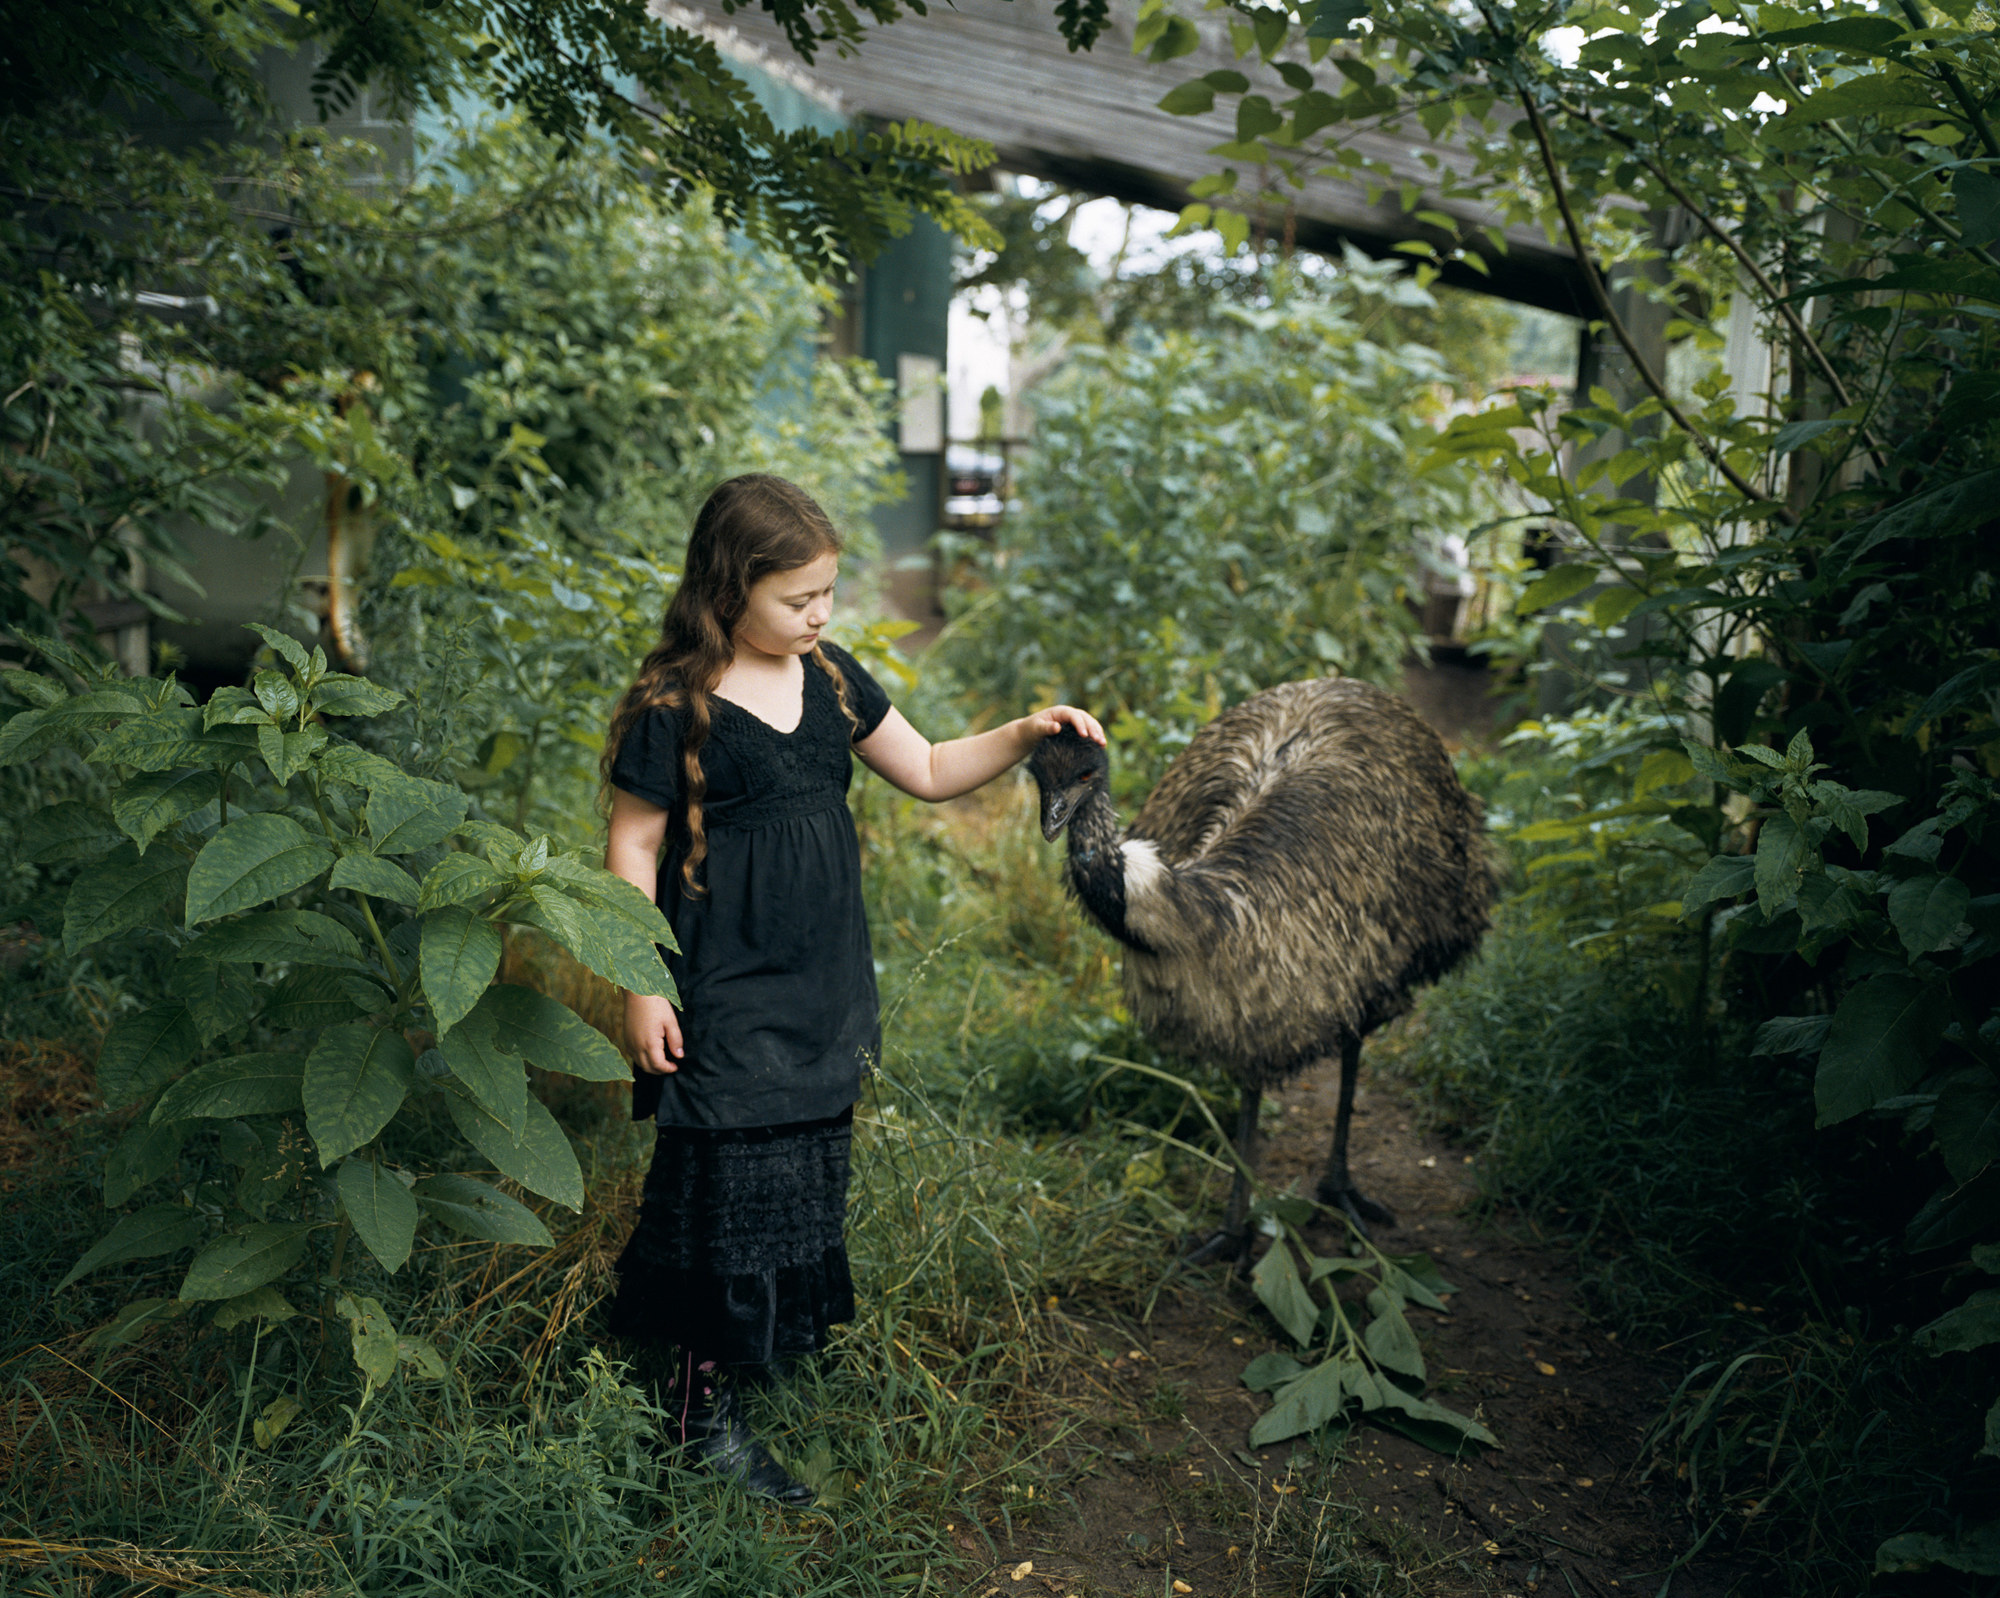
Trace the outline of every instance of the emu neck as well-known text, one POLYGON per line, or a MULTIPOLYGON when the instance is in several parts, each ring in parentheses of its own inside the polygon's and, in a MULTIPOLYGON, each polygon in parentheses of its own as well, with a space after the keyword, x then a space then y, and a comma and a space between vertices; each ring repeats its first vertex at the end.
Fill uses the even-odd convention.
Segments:
POLYGON ((1126 918, 1125 865, 1117 814, 1108 794, 1100 786, 1080 805, 1069 826, 1068 870, 1071 886, 1082 906, 1105 930, 1122 942, 1143 948, 1128 928, 1126 918))

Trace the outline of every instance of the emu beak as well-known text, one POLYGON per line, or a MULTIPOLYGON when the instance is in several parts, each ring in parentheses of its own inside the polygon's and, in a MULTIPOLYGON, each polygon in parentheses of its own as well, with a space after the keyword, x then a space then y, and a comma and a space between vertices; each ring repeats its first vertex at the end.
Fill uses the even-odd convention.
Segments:
POLYGON ((1068 794, 1057 792, 1046 795, 1042 805, 1041 827, 1046 841, 1053 842, 1061 835, 1075 807, 1075 798, 1068 794))

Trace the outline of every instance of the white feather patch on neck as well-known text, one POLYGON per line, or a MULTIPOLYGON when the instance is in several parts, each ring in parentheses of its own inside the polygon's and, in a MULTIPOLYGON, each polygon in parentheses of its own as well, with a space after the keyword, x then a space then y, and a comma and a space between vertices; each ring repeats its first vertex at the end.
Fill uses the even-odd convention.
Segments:
POLYGON ((1124 861, 1124 884, 1128 913, 1158 893, 1168 871, 1155 843, 1146 839, 1128 839, 1121 844, 1124 861))

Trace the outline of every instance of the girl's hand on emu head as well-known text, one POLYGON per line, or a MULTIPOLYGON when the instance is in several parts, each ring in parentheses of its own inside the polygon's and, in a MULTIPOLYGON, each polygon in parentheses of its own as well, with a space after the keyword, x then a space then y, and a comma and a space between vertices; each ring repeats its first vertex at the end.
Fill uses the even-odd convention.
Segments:
POLYGON ((1086 711, 1067 705, 1057 705, 1032 713, 1023 719, 1029 732, 1036 741, 1052 736, 1067 726, 1091 741, 1101 745, 1106 743, 1106 735, 1100 723, 1086 711))

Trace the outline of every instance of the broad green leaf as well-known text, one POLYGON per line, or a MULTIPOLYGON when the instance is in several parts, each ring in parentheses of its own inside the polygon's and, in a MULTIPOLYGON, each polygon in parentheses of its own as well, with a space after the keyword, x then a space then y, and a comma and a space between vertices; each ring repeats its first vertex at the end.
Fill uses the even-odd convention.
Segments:
POLYGON ((1241 1374, 1240 1381, 1253 1392, 1268 1392, 1280 1387, 1303 1373, 1306 1367, 1291 1355, 1280 1351, 1272 1351, 1261 1355, 1251 1361, 1241 1374))
POLYGON ((122 843, 122 833, 96 808, 77 801, 62 801, 36 810, 27 819, 21 830, 22 858, 35 864, 98 859, 122 843))
POLYGON ((300 1313, 275 1287, 264 1285, 221 1303, 215 1311, 212 1324, 220 1330, 228 1330, 248 1320, 254 1319, 274 1324, 296 1317, 300 1313))
POLYGON ((462 1091, 449 1091, 445 1098, 453 1119, 463 1135, 500 1171, 529 1189, 570 1209, 580 1210, 583 1198, 582 1176, 574 1152, 561 1128, 538 1099, 528 1096, 522 1135, 515 1140, 507 1126, 462 1091))
POLYGON ((280 789, 295 775, 309 765, 312 759, 327 743, 327 733, 317 725, 285 732, 270 724, 256 727, 257 749, 280 789))
POLYGON ((238 1031, 252 1018, 260 996, 240 968, 206 961, 184 959, 175 965, 173 977, 174 990, 187 1001, 205 1047, 238 1031))
POLYGON ((1682 904, 1684 917, 1692 917, 1709 904, 1722 899, 1733 898, 1750 891, 1755 882, 1755 862, 1752 856, 1723 855, 1711 858, 1696 875, 1686 891, 1682 904))
POLYGON ((1458 1290, 1443 1275, 1436 1263, 1426 1252, 1386 1255, 1390 1267, 1383 1277, 1383 1285, 1407 1301, 1412 1301, 1440 1313, 1450 1313, 1445 1298, 1458 1290))
POLYGON ((280 672, 265 669, 255 672, 251 685, 252 695, 276 724, 295 718, 299 709, 299 697, 296 689, 286 675, 280 672))
MULTIPOLYGON (((300 673, 307 672, 310 658, 304 645, 291 636, 265 624, 252 622, 245 624, 246 628, 257 633, 264 643, 300 673)), ((264 671, 257 674, 260 678, 268 676, 283 678, 276 673, 264 671)))
POLYGON ((1312 1343, 1320 1311, 1301 1279, 1289 1248, 1281 1237, 1267 1251, 1252 1271, 1252 1284, 1257 1296, 1302 1348, 1312 1343))
POLYGON ((321 679, 312 690, 310 696, 313 707, 324 714, 343 717, 373 717, 394 709, 404 702, 404 696, 398 692, 381 687, 365 679, 340 673, 331 673, 321 679))
POLYGON ((192 1210, 180 1204, 157 1204, 120 1218, 109 1233, 82 1256, 53 1290, 59 1292, 87 1274, 110 1265, 173 1254, 197 1242, 204 1229, 192 1210))
POLYGON ((251 913, 207 930, 185 946, 182 959, 226 963, 284 964, 364 970, 361 946, 353 934, 340 923, 316 911, 289 909, 251 913))
POLYGON ((181 1301, 208 1302, 237 1298, 280 1277, 304 1256, 315 1222, 264 1222, 215 1240, 194 1259, 178 1293, 181 1301))
POLYGON ((600 1033, 563 1004, 527 987, 499 982, 487 989, 461 1030, 486 1029, 500 1049, 521 1055, 530 1063, 542 1069, 596 1081, 622 1082, 630 1077, 630 1068, 623 1055, 600 1033))
POLYGON ((1801 1017, 1777 1017, 1766 1021, 1759 1027, 1754 1040, 1752 1055, 1811 1055, 1817 1053, 1823 1044, 1832 1023, 1828 1016, 1805 1016, 1801 1017))
POLYGON ((1902 880, 1888 896, 1888 916, 1909 955, 1914 958, 1946 947, 1965 915, 1971 899, 1970 890, 1962 880, 1949 876, 1926 876, 1902 880))
POLYGON ((1351 1379, 1363 1372, 1355 1362, 1327 1359, 1281 1388, 1276 1393, 1272 1408, 1257 1420, 1250 1433, 1250 1447, 1259 1448, 1314 1431, 1339 1416, 1351 1391, 1351 1379))
POLYGON ((252 1424, 252 1438, 254 1446, 261 1450, 268 1450, 274 1446, 292 1421, 304 1408, 302 1401, 290 1394, 282 1394, 274 1398, 261 1409, 252 1424))
POLYGON ((64 903, 64 948, 73 954, 90 945, 149 921, 181 897, 191 874, 187 859, 167 848, 140 859, 128 843, 97 865, 84 870, 75 880, 64 903))
POLYGON ((540 1219, 521 1202, 475 1179, 457 1175, 440 1175, 418 1182, 413 1194, 429 1215, 463 1236, 499 1243, 543 1247, 552 1246, 553 1239, 540 1219))
POLYGON ((256 753, 256 728, 226 725, 205 729, 203 710, 190 707, 172 707, 127 720, 99 742, 89 758, 96 764, 128 766, 142 772, 157 772, 191 766, 227 767, 246 761, 256 753))
POLYGON ((358 1298, 344 1292, 336 1302, 337 1312, 349 1323, 354 1359, 370 1389, 385 1384, 394 1373, 398 1356, 396 1331, 383 1306, 371 1297, 358 1298))
POLYGON ((490 1115, 506 1127, 509 1137, 518 1141, 523 1134, 528 1095, 524 1067, 518 1055, 500 1052, 490 1026, 459 1025, 440 1041, 439 1050, 455 1077, 490 1115))
POLYGON ((432 1344, 424 1339, 406 1334, 399 1334, 396 1341, 398 1363, 414 1366, 420 1378, 444 1381, 449 1373, 441 1356, 432 1344))
POLYGON ((450 835, 465 819, 469 800, 460 790, 442 784, 406 776, 401 783, 374 787, 365 810, 376 853, 382 855, 409 853, 439 842, 450 835))
POLYGON ((2000 1342, 2000 1289, 1989 1288, 1977 1291, 1968 1300, 1911 1334, 1913 1344, 1934 1356, 1950 1352, 1966 1352, 2000 1342))
POLYGON ((289 817, 268 811, 241 816, 222 828, 199 852, 188 875, 186 923, 188 927, 267 902, 311 882, 335 862, 332 848, 289 817))
POLYGON ((1372 1357, 1385 1368, 1421 1380, 1426 1375, 1425 1366, 1417 1340, 1395 1297, 1378 1288, 1368 1294, 1367 1303, 1374 1316, 1363 1334, 1364 1345, 1372 1357))
POLYGON ((497 972, 502 948, 500 931, 492 921, 454 905, 425 914, 421 921, 420 966, 423 986, 440 1034, 447 1032, 472 1010, 497 972))
POLYGON ((1771 46, 1814 44, 1865 54, 1878 54, 1884 46, 1902 37, 1905 31, 1904 24, 1887 16, 1870 17, 1844 17, 1807 26, 1782 29, 1763 34, 1759 43, 1771 46))
POLYGON ((1364 1389, 1361 1394, 1364 1407, 1371 1410, 1393 1412, 1416 1422, 1445 1428, 1456 1436, 1491 1447, 1499 1447, 1498 1438, 1479 1422, 1450 1410, 1428 1398, 1421 1398, 1404 1390, 1395 1383, 1369 1371, 1356 1378, 1355 1385, 1364 1389))
POLYGON ((1945 1004, 1942 992, 1904 975, 1876 976, 1852 988, 1843 998, 1832 1021, 1814 1082, 1819 1126, 1835 1124, 1867 1111, 1880 1101, 1909 1092, 1927 1069, 1930 1052, 1942 1027, 1945 1004))
POLYGON ((255 1052, 209 1062, 194 1069, 168 1088, 152 1111, 151 1121, 161 1123, 201 1118, 227 1118, 259 1114, 280 1114, 301 1108, 305 1059, 296 1053, 255 1052))
POLYGON ((1529 585, 1516 603, 1516 615, 1525 616, 1553 605, 1561 604, 1577 596, 1598 582, 1599 574, 1593 566, 1581 563, 1565 563, 1553 567, 1529 585))
POLYGON ((121 1208, 134 1195, 175 1169, 188 1128, 178 1124, 156 1126, 144 1120, 131 1124, 106 1158, 103 1174, 103 1197, 106 1208, 121 1208))
POLYGON ((1213 109, 1216 90, 1201 79, 1179 84, 1158 102, 1159 108, 1172 115, 1181 116, 1204 114, 1213 109))
POLYGON ((420 888, 419 909, 426 911, 464 903, 502 887, 506 880, 493 866, 480 857, 464 852, 446 854, 426 875, 420 888))
POLYGON ((597 911, 548 884, 537 882, 518 892, 507 904, 504 914, 550 933, 584 965, 617 986, 632 992, 678 999, 672 981, 652 941, 621 914, 597 911))
POLYGON ((394 1116, 414 1086, 414 1054, 401 1034, 392 1028, 350 1024, 326 1028, 307 1060, 302 1093, 308 1128, 317 1149, 322 1169, 371 1140, 394 1116))
POLYGON ((340 781, 372 793, 377 789, 395 787, 413 780, 399 767, 389 760, 342 741, 331 741, 314 767, 319 777, 340 781))
POLYGON ((350 889, 411 908, 417 907, 419 900, 419 884, 408 872, 390 861, 370 855, 352 854, 342 857, 335 865, 329 879, 330 887, 350 889))
POLYGON ((188 1306, 173 1298, 147 1297, 132 1301, 121 1307, 111 1321, 94 1329, 82 1339, 80 1346, 90 1350, 108 1349, 132 1344, 151 1326, 177 1319, 187 1312, 188 1306))
POLYGON ((259 726, 269 724, 271 716, 248 688, 240 685, 224 685, 215 689, 202 709, 202 727, 207 730, 222 726, 259 726))
POLYGON ((550 858, 547 868, 550 874, 559 878, 571 893, 600 911, 615 913, 633 924, 649 942, 679 951, 671 927, 655 902, 631 883, 611 872, 587 866, 566 855, 550 858))
POLYGON ((1785 813, 1768 816, 1759 832, 1754 862, 1754 878, 1759 908, 1767 918, 1774 917, 1796 901, 1804 873, 1818 863, 1818 853, 1807 834, 1785 813))
POLYGON ((371 1160, 348 1158, 336 1173, 339 1199, 358 1236, 383 1269, 394 1275, 410 1256, 420 1212, 409 1188, 390 1170, 371 1160))
POLYGON ((129 693, 114 689, 97 689, 14 715, 0 730, 0 767, 36 757, 66 739, 88 735, 121 719, 140 716, 146 710, 142 702, 129 693))
POLYGON ((142 853, 160 832, 216 800, 221 788, 220 776, 213 768, 189 768, 176 771, 141 775, 125 785, 113 799, 113 814, 121 829, 134 840, 142 853))
POLYGON ((1634 799, 1642 799, 1659 788, 1676 786, 1692 779, 1695 773, 1691 762, 1682 750, 1662 748, 1650 751, 1642 761, 1635 778, 1634 799))
POLYGON ((1958 1536, 1949 1538, 1929 1533, 1904 1533, 1884 1541, 1877 1550, 1875 1569, 1878 1574, 1924 1571, 1939 1565, 1965 1573, 1986 1576, 2000 1576, 2000 1520, 1974 1525, 1958 1536))
POLYGON ((109 1028, 97 1062, 97 1088, 108 1107, 119 1108, 147 1097, 173 1078, 193 1057, 200 1045, 199 1031, 185 998, 161 1000, 141 1011, 120 1016, 109 1028))
POLYGON ((1878 790, 1852 791, 1835 782, 1818 781, 1809 784, 1808 793, 1820 806, 1823 813, 1861 849, 1866 849, 1868 838, 1867 816, 1904 802, 1899 795, 1878 790))
POLYGON ((1958 1182, 1968 1181, 1989 1164, 2000 1160, 2000 1083, 1990 1076, 1953 1079, 1941 1091, 1930 1123, 1949 1172, 1958 1182))
POLYGON ((375 983, 349 972, 311 968, 291 973, 278 988, 264 1012, 264 1020, 279 1030, 304 1031, 361 1019, 385 1009, 391 997, 375 983))

